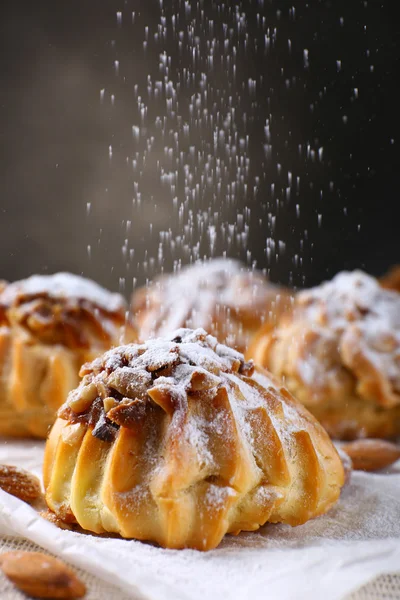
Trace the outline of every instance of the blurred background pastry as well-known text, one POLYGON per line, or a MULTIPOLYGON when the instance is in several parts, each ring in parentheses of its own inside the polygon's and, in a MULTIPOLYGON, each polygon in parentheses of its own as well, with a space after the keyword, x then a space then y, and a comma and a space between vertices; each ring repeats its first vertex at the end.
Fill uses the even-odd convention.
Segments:
POLYGON ((59 407, 64 402, 68 392, 77 385, 80 366, 124 339, 133 339, 133 328, 126 320, 126 304, 121 295, 111 293, 89 280, 65 272, 53 275, 32 277, 6 285, 0 291, 0 434, 14 436, 28 436, 45 437, 59 407))
POLYGON ((380 285, 386 289, 396 290, 396 291, 400 292, 400 265, 394 265, 379 279, 380 285))
POLYGON ((44 465, 44 481, 49 508, 63 521, 76 522, 83 528, 97 533, 114 532, 126 537, 152 541, 169 548, 211 549, 218 545, 225 533, 255 530, 268 521, 298 525, 327 511, 337 500, 344 482, 342 463, 327 434, 310 413, 264 371, 244 361, 243 355, 221 344, 203 330, 180 329, 166 337, 115 348, 81 369, 82 381, 62 408, 47 442, 44 465))
POLYGON ((382 288, 377 280, 360 271, 339 273, 332 281, 297 294, 292 313, 283 317, 275 331, 260 331, 253 341, 248 353, 258 363, 268 368, 283 381, 290 391, 313 412, 333 437, 347 439, 362 437, 391 437, 400 433, 400 293, 382 288))
POLYGON ((222 258, 191 264, 177 273, 157 277, 148 287, 140 288, 132 297, 132 310, 140 339, 144 340, 154 336, 162 336, 179 327, 203 328, 217 338, 221 343, 225 343, 241 351, 245 350, 251 338, 263 323, 275 324, 277 317, 290 307, 291 301, 289 290, 271 283, 267 279, 260 271, 254 270, 249 271, 245 265, 238 261, 222 258))

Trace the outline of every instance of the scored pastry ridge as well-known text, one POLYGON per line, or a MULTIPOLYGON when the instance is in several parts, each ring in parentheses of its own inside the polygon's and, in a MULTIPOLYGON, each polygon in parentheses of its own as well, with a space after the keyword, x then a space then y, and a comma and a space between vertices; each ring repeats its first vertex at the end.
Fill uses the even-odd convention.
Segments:
POLYGON ((311 415, 263 371, 244 361, 243 355, 221 344, 203 330, 180 329, 169 337, 115 348, 81 369, 81 385, 70 394, 49 437, 45 454, 44 477, 48 507, 63 519, 77 522, 81 527, 98 533, 115 532, 123 536, 156 542, 165 547, 209 549, 218 545, 225 533, 257 529, 267 521, 297 525, 328 510, 338 498, 344 477, 342 464, 326 433, 311 415))

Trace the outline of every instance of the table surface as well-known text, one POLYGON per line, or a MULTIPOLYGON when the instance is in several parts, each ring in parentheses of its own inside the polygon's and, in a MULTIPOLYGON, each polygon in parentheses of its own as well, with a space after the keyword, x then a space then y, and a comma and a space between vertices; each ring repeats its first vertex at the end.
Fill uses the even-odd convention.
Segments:
MULTIPOLYGON (((389 574, 380 576, 343 600, 400 600, 400 574, 389 574)), ((88 573, 80 569, 73 568, 87 587, 87 593, 84 600, 135 600, 135 596, 126 594, 116 587, 112 586, 88 573)), ((5 552, 14 550, 35 551, 47 552, 31 542, 23 539, 8 537, 0 537, 0 554, 5 552)), ((27 600, 27 596, 17 590, 13 585, 3 574, 0 569, 0 596, 1 600, 27 600)))

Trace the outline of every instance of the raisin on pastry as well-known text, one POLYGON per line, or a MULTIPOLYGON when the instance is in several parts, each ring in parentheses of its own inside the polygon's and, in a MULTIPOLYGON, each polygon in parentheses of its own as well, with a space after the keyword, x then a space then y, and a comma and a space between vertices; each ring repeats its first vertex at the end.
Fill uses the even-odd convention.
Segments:
POLYGON ((57 410, 65 400, 69 391, 79 383, 79 368, 85 362, 92 359, 118 343, 127 335, 127 341, 135 340, 132 326, 126 322, 126 304, 121 295, 111 293, 89 280, 67 273, 60 273, 53 275, 35 276, 3 286, 0 291, 0 435, 46 437, 49 428, 55 419, 57 410))
POLYGON ((344 480, 342 463, 327 434, 315 418, 265 371, 245 362, 243 355, 221 344, 203 330, 179 329, 168 337, 115 348, 81 369, 81 384, 68 397, 50 434, 45 451, 44 480, 48 507, 64 522, 77 523, 84 529, 98 533, 113 532, 127 538, 152 541, 169 548, 195 548, 205 550, 216 547, 226 533, 256 530, 267 522, 297 525, 326 512, 338 499, 344 480))

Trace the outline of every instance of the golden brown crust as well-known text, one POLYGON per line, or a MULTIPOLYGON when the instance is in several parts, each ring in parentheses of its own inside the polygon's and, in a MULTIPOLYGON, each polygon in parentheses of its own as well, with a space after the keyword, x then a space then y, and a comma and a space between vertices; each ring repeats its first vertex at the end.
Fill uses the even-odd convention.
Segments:
POLYGON ((261 330, 254 340, 247 355, 282 379, 294 395, 313 412, 332 436, 341 439, 353 439, 359 437, 391 437, 400 433, 400 295, 393 291, 383 290, 375 279, 357 271, 353 273, 340 273, 332 282, 298 294, 292 314, 286 314, 275 330, 261 330))
POLYGON ((36 276, 7 285, 0 292, 0 312, 3 318, 0 322, 4 325, 19 327, 33 340, 45 344, 60 344, 71 349, 92 349, 94 344, 98 344, 102 349, 112 344, 116 338, 118 328, 123 327, 126 321, 126 305, 120 294, 111 294, 88 280, 66 273, 59 273, 51 276, 36 276))
POLYGON ((240 262, 225 259, 214 260, 185 267, 177 274, 159 277, 149 287, 138 289, 132 298, 132 310, 139 333, 139 339, 145 340, 150 337, 167 335, 178 327, 203 328, 220 341, 240 351, 245 351, 252 336, 264 322, 275 323, 278 316, 290 307, 291 299, 289 291, 268 281, 260 271, 248 271, 240 262))
POLYGON ((383 288, 400 292, 400 265, 394 265, 379 279, 379 283, 383 288))
POLYGON ((113 345, 119 343, 124 329, 127 340, 135 339, 134 329, 129 323, 125 326, 125 305, 122 297, 110 293, 91 282, 69 274, 57 274, 50 276, 37 276, 5 286, 0 293, 0 434, 18 437, 32 436, 44 438, 55 418, 55 412, 64 401, 68 392, 78 384, 78 375, 81 364, 93 358, 113 345))
POLYGON ((225 533, 257 529, 267 521, 296 525, 327 511, 337 501, 344 478, 342 463, 327 434, 315 419, 265 372, 244 361, 243 355, 222 345, 202 330, 180 329, 169 338, 153 340, 141 345, 132 344, 115 349, 82 368, 83 380, 62 408, 47 442, 44 465, 44 481, 48 506, 61 519, 74 519, 84 529, 98 533, 114 532, 126 537, 153 541, 165 547, 209 549, 217 546, 225 533))

